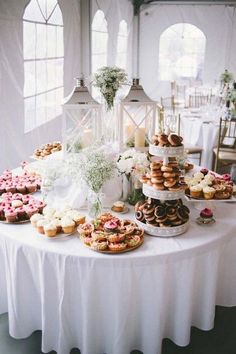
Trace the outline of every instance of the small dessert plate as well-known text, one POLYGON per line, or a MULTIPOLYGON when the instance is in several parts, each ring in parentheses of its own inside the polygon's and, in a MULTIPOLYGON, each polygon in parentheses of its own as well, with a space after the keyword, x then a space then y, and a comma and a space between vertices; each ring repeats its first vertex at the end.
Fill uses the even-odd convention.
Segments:
POLYGON ((129 212, 129 207, 128 206, 124 206, 126 207, 122 210, 124 211, 119 212, 114 210, 112 206, 111 209, 114 213, 121 214, 125 214, 129 212))
POLYGON ((202 225, 210 225, 215 223, 215 219, 213 218, 208 218, 210 219, 205 218, 205 219, 201 217, 200 217, 196 218, 196 220, 197 224, 202 225))

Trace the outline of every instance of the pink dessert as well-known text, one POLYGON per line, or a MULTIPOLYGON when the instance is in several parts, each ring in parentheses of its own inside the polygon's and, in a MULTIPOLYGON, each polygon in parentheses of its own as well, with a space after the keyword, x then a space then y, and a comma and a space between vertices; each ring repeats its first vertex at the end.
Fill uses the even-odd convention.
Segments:
POLYGON ((28 216, 23 206, 18 208, 17 209, 18 220, 20 221, 25 220, 29 217, 28 216))
POLYGON ((213 213, 211 209, 207 208, 205 208, 200 212, 200 216, 203 218, 205 218, 209 219, 213 217, 213 213))
POLYGON ((32 193, 37 191, 37 185, 38 184, 34 183, 29 182, 31 183, 26 183, 26 188, 29 193, 32 193))
POLYGON ((231 181, 231 175, 229 174, 223 174, 222 177, 223 180, 226 181, 231 181))
POLYGON ((1 205, 0 207, 0 220, 5 220, 5 214, 4 209, 1 205))
POLYGON ((104 225, 104 229, 106 229, 108 231, 115 231, 117 229, 118 225, 116 221, 112 220, 111 221, 107 221, 104 225))
POLYGON ((9 208, 9 209, 5 211, 5 215, 6 221, 11 222, 15 222, 19 219, 17 217, 17 213, 13 208, 9 208))
POLYGON ((10 192, 5 192, 7 193, 3 193, 2 196, 3 199, 8 199, 6 198, 12 197, 12 193, 10 192))
POLYGON ((29 219, 32 215, 33 215, 39 212, 38 208, 35 206, 31 205, 26 207, 26 212, 28 216, 29 219))
POLYGON ((12 199, 15 200, 22 200, 23 195, 20 193, 16 193, 12 195, 12 199))
POLYGON ((17 184, 16 189, 18 193, 25 194, 26 192, 26 190, 25 185, 21 184, 17 184))

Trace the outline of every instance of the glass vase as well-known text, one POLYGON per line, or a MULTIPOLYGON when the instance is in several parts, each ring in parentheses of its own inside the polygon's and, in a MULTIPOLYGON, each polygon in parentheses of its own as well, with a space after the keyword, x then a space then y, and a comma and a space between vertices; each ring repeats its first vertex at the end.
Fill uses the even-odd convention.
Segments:
POLYGON ((145 197, 143 193, 142 192, 142 184, 139 180, 139 176, 135 175, 132 175, 130 179, 130 194, 127 200, 130 205, 134 205, 139 201, 145 200, 145 197))
POLYGON ((90 189, 88 193, 87 200, 88 214, 91 218, 95 218, 102 213, 102 193, 99 192, 97 193, 91 190, 90 189))

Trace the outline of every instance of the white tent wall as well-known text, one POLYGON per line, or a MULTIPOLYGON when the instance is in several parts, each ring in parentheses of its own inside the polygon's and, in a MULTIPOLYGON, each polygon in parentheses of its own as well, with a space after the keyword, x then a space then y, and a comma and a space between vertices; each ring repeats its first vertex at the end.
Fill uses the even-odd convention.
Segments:
POLYGON ((163 31, 170 26, 177 23, 190 23, 202 30, 206 37, 206 45, 205 60, 203 78, 204 83, 214 84, 215 80, 219 79, 219 75, 226 68, 236 74, 236 62, 235 58, 236 48, 236 14, 235 7, 222 5, 151 5, 142 7, 140 18, 140 75, 141 81, 147 93, 154 99, 158 99, 162 96, 166 96, 170 95, 170 83, 166 81, 162 81, 158 80, 159 39, 163 31))
MULTIPOLYGON (((32 154, 32 150, 41 144, 57 139, 61 139, 61 117, 58 117, 51 121, 40 126, 28 133, 24 134, 24 100, 23 96, 24 84, 23 43, 23 22, 22 20, 25 7, 29 1, 25 0, 0 0, 0 120, 1 124, 0 135, 0 171, 6 168, 12 168, 17 166, 21 160, 25 159, 32 154)), ((74 78, 80 74, 80 15, 79 0, 58 0, 63 15, 64 31, 64 95, 67 96, 73 88, 74 82, 74 78)))

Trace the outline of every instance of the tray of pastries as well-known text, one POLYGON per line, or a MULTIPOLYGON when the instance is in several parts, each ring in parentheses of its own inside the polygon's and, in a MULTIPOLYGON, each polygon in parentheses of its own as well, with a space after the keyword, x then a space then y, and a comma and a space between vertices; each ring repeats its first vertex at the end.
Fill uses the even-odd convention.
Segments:
POLYGON ((30 218, 36 213, 40 215, 45 207, 45 203, 35 198, 31 195, 25 195, 18 193, 11 194, 13 193, 8 192, 3 194, 0 199, 0 222, 8 224, 19 224, 29 222, 30 218))
POLYGON ((184 196, 185 190, 187 186, 182 177, 181 176, 181 172, 177 166, 179 165, 175 161, 164 164, 161 162, 154 161, 150 163, 150 171, 144 175, 140 177, 140 180, 143 184, 143 193, 147 196, 152 198, 161 199, 178 199, 184 196))
POLYGON ((152 236, 167 237, 171 237, 179 235, 185 232, 188 228, 189 215, 190 211, 189 211, 188 207, 183 204, 181 199, 177 200, 170 200, 166 201, 154 200, 149 197, 146 201, 142 202, 138 202, 135 206, 135 217, 137 222, 140 227, 144 228, 145 232, 152 236))
POLYGON ((81 239, 84 245, 88 247, 92 250, 98 252, 109 254, 116 254, 131 251, 135 249, 140 246, 143 242, 144 234, 144 230, 138 226, 135 222, 127 219, 123 219, 118 218, 110 213, 104 213, 90 223, 86 223, 78 227, 78 231, 81 239))
POLYGON ((181 155, 183 155, 184 151, 184 147, 182 143, 183 139, 182 137, 176 134, 172 133, 168 135, 163 133, 161 134, 157 134, 153 136, 152 140, 152 144, 149 145, 149 153, 156 156, 163 157, 175 157, 181 155))
POLYGON ((34 150, 33 154, 33 158, 38 159, 36 160, 41 160, 52 154, 56 152, 58 152, 62 150, 62 146, 61 142, 51 142, 53 143, 49 143, 45 144, 34 150))
POLYGON ((41 185, 41 180, 40 176, 32 175, 32 174, 25 171, 21 174, 14 175, 11 170, 5 170, 0 177, 0 195, 4 194, 5 193, 10 193, 15 194, 13 193, 27 194, 36 192, 40 189, 41 185))
POLYGON ((55 239, 60 238, 74 234, 78 225, 85 223, 85 216, 81 215, 81 213, 76 209, 71 208, 70 206, 66 206, 62 209, 58 209, 48 206, 43 209, 42 214, 37 213, 30 218, 32 226, 36 229, 38 233, 44 236, 49 239, 55 239))
POLYGON ((186 194, 186 198, 190 201, 207 201, 211 200, 218 201, 226 200, 235 202, 235 199, 233 195, 234 191, 234 186, 232 181, 230 175, 226 174, 222 175, 218 175, 212 172, 210 172, 206 169, 202 169, 201 171, 197 172, 191 177, 185 175, 185 181, 188 187, 185 192, 186 194))

